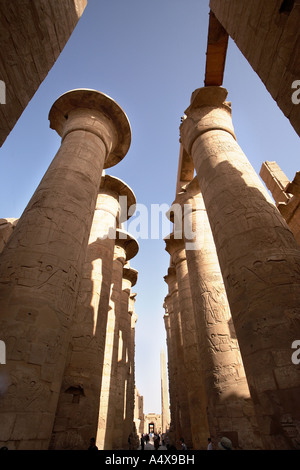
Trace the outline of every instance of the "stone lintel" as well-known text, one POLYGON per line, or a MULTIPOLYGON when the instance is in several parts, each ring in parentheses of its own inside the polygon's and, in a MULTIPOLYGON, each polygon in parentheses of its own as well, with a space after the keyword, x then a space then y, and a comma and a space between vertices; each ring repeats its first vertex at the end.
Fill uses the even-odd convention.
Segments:
MULTIPOLYGON (((114 192, 119 196, 125 196, 127 199, 127 208, 126 221, 130 217, 129 210, 130 207, 136 204, 136 197, 133 191, 125 182, 118 178, 110 175, 106 174, 102 176, 99 191, 107 190, 114 192)), ((123 217, 122 218, 122 222, 124 222, 123 217)))
POLYGON ((75 109, 88 109, 100 112, 111 121, 115 128, 118 139, 115 146, 107 157, 105 163, 104 168, 108 168, 114 166, 122 160, 128 151, 131 143, 131 131, 130 124, 126 115, 122 108, 109 96, 96 90, 88 89, 74 89, 65 93, 58 98, 53 105, 49 113, 50 128, 56 130, 59 135, 62 136, 65 123, 68 118, 68 114, 75 109))
POLYGON ((137 241, 134 237, 124 230, 122 229, 116 229, 116 238, 115 243, 116 245, 121 247, 125 250, 126 256, 126 261, 128 261, 136 256, 139 250, 139 246, 137 241))
POLYGON ((228 34, 224 28, 218 20, 212 11, 210 9, 209 18, 209 22, 207 46, 206 59, 205 81, 204 79, 205 86, 215 86, 222 85, 225 65, 228 42, 228 34))
POLYGON ((265 161, 262 165, 259 174, 268 189, 271 193, 274 200, 276 204, 289 201, 290 197, 286 188, 289 184, 289 180, 279 166, 275 161, 265 161))
POLYGON ((132 287, 137 283, 138 275, 138 271, 130 267, 128 267, 124 266, 123 271, 123 278, 129 281, 130 282, 132 287))

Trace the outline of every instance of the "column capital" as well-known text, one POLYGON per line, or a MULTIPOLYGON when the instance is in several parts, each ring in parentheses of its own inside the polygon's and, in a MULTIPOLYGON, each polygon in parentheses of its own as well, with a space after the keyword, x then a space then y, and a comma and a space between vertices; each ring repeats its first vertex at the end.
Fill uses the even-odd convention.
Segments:
POLYGON ((201 209, 205 209, 197 176, 195 176, 192 181, 183 186, 177 194, 175 199, 172 204, 170 208, 166 213, 166 216, 173 224, 175 219, 173 214, 177 214, 178 208, 180 205, 180 212, 179 216, 182 220, 186 212, 189 208, 189 210, 193 211, 201 209), (188 205, 191 207, 183 207, 188 205))
POLYGON ((134 306, 135 306, 136 299, 137 293, 131 293, 129 296, 129 300, 128 313, 131 317, 134 314, 135 310, 134 306))
POLYGON ((231 103, 225 101, 228 92, 225 88, 216 86, 210 86, 197 89, 193 92, 190 105, 185 111, 185 116, 180 127, 180 141, 189 155, 191 152, 192 146, 197 137, 198 137, 206 132, 214 130, 221 130, 230 133, 236 140, 231 118, 231 103))
POLYGON ((96 90, 86 89, 75 89, 67 92, 62 95, 55 101, 50 110, 49 114, 50 128, 54 129, 63 139, 67 133, 76 130, 81 130, 91 132, 99 136, 105 144, 108 153, 105 161, 104 168, 108 168, 114 166, 122 160, 128 151, 131 143, 131 128, 127 116, 120 106, 111 98, 107 95, 96 90), (79 119, 70 119, 77 114, 78 118, 78 111, 81 111, 79 119))
POLYGON ((169 294, 167 294, 164 299, 163 307, 164 309, 168 309, 168 301, 171 301, 171 295, 169 294))
POLYGON ((178 292, 178 285, 177 280, 176 269, 174 265, 171 265, 168 269, 168 274, 164 276, 164 280, 168 286, 170 298, 176 292, 178 292))
POLYGON ((132 288, 135 284, 136 285, 138 277, 138 271, 132 268, 125 265, 123 269, 123 279, 124 279, 130 282, 132 288))
POLYGON ((99 192, 107 192, 115 193, 115 197, 124 196, 126 197, 126 217, 123 213, 125 208, 121 207, 122 213, 120 217, 122 222, 129 219, 130 216, 129 211, 130 207, 136 204, 136 197, 133 191, 125 182, 118 178, 110 175, 105 174, 101 178, 99 192))
POLYGON ((181 238, 175 238, 176 234, 174 232, 164 239, 166 245, 165 250, 171 255, 173 263, 174 263, 175 267, 177 263, 186 259, 185 247, 185 243, 181 232, 179 232, 179 235, 181 235, 181 238))
POLYGON ((170 282, 175 280, 176 282, 176 269, 174 265, 171 265, 168 269, 167 275, 164 276, 164 280, 168 285, 170 288, 170 282))
POLYGON ((139 246, 137 241, 134 237, 124 230, 122 229, 116 229, 116 235, 115 246, 122 248, 125 252, 126 256, 126 261, 128 261, 136 256, 139 250, 139 246))

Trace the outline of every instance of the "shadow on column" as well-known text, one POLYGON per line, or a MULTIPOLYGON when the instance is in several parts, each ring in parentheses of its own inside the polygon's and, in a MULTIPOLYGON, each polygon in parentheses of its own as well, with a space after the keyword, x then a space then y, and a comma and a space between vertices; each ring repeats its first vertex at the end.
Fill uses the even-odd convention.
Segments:
MULTIPOLYGON (((225 286, 231 310, 233 322, 240 347, 250 392, 255 409, 265 448, 277 449, 300 448, 300 437, 297 428, 300 422, 299 405, 300 382, 299 366, 292 363, 291 357, 292 353, 291 346, 294 340, 300 337, 299 305, 300 295, 300 251, 292 233, 281 215, 266 193, 256 188, 260 186, 259 179, 255 180, 251 174, 253 169, 247 174, 247 169, 244 165, 245 174, 224 160, 212 169, 208 158, 201 165, 198 176, 213 233, 225 286), (224 190, 224 180, 231 181, 224 190), (212 175, 207 180, 201 175, 212 175)), ((226 159, 226 150, 220 145, 226 159)))
MULTIPOLYGON (((66 368, 61 388, 51 442, 50 449, 88 449, 90 437, 96 437, 97 431, 104 357, 104 350, 106 329, 108 314, 111 276, 111 271, 104 272, 105 262, 102 266, 102 280, 101 289, 98 293, 99 297, 99 305, 96 313, 91 305, 94 289, 94 282, 92 278, 93 264, 85 262, 85 271, 82 278, 73 322, 66 368), (106 314, 99 315, 99 312, 106 312, 106 314)), ((88 245, 90 251, 95 247, 95 253, 99 253, 99 246, 97 241, 88 245)), ((106 256, 102 251, 103 259, 106 256)), ((101 259, 98 255, 95 259, 101 259)))

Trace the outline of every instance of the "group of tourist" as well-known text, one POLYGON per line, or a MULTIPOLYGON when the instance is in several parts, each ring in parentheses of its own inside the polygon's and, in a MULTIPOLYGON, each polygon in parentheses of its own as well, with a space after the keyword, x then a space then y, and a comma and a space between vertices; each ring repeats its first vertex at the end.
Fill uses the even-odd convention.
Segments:
MULTIPOLYGON (((148 434, 142 433, 140 441, 140 449, 144 451, 149 441, 156 451, 160 448, 172 451, 183 450, 188 450, 183 438, 181 437, 177 442, 177 446, 170 442, 168 433, 161 435, 157 433, 152 433, 148 434)), ((216 449, 221 450, 232 450, 232 443, 230 439, 225 436, 221 438, 216 447, 216 449)), ((207 450, 214 450, 215 448, 211 438, 208 437, 207 450)))

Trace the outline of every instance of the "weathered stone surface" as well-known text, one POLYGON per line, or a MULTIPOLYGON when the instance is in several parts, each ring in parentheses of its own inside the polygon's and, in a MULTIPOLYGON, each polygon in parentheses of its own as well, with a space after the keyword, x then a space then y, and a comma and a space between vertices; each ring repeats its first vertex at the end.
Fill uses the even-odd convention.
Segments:
POLYGON ((111 290, 106 328, 104 355, 104 361, 102 375, 99 416, 98 420, 97 445, 99 449, 122 449, 123 440, 122 427, 119 426, 123 419, 125 395, 125 388, 123 370, 123 366, 119 367, 119 362, 123 357, 123 330, 122 307, 122 291, 123 271, 124 265, 138 253, 138 242, 126 232, 117 228, 117 236, 115 242, 113 267, 111 281, 111 290), (114 425, 118 423, 118 428, 114 425))
POLYGON ((170 429, 175 429, 176 417, 176 409, 178 408, 177 399, 177 390, 176 388, 177 372, 176 353, 174 339, 174 332, 172 329, 172 325, 171 318, 173 314, 173 308, 171 298, 169 293, 164 300, 163 308, 165 309, 164 321, 166 333, 167 350, 168 364, 168 381, 169 385, 170 407, 170 429))
POLYGON ((1 2, 0 28, 1 34, 1 49, 0 54, 1 74, 0 79, 4 81, 6 86, 6 105, 1 107, 0 122, 0 145, 2 145, 30 100, 51 69, 74 29, 86 6, 88 0, 63 0, 55 3, 44 0, 23 0, 21 1, 9 2, 5 1, 1 2))
POLYGON ((300 115, 292 101, 292 84, 295 80, 299 80, 300 70, 299 24, 300 14, 300 6, 298 2, 275 0, 270 0, 263 2, 256 0, 249 2, 242 2, 238 0, 225 1, 221 0, 210 0, 210 8, 227 32, 233 39, 252 67, 262 80, 282 111, 289 119, 296 132, 300 135, 300 115))
POLYGON ((116 234, 116 228, 121 210, 119 202, 120 196, 127 196, 127 214, 130 206, 136 202, 133 192, 122 180, 108 175, 103 175, 101 181, 84 264, 72 328, 69 348, 70 352, 68 361, 65 370, 59 398, 51 443, 52 449, 60 449, 62 445, 68 445, 67 449, 86 449, 91 436, 96 436, 97 430, 99 405, 104 351, 106 326, 113 264, 113 257, 116 234), (71 387, 74 392, 80 391, 80 397, 70 403, 65 400, 66 393, 71 387), (60 416, 65 416, 66 424, 65 428, 61 424, 60 416), (71 432, 67 443, 64 436, 71 432))
POLYGON ((0 219, 0 253, 1 253, 9 238, 13 232, 14 229, 18 221, 18 219, 12 218, 9 218, 5 219, 0 219))
POLYGON ((169 399, 168 388, 167 373, 165 353, 162 348, 160 357, 161 375, 161 428, 162 426, 161 432, 164 433, 169 429, 170 425, 170 414, 169 399))
POLYGON ((273 196, 278 209, 286 221, 292 232, 298 244, 300 245, 300 172, 297 172, 294 179, 291 183, 277 164, 276 162, 264 162, 261 168, 260 175, 273 196))
POLYGON ((184 240, 182 239, 175 239, 173 232, 166 240, 166 249, 170 254, 176 270, 176 275, 178 286, 178 297, 181 316, 182 344, 183 350, 184 378, 187 388, 187 399, 188 403, 191 429, 189 433, 184 434, 184 438, 187 446, 196 449, 205 449, 207 445, 208 427, 206 411, 207 403, 206 393, 204 387, 204 379, 203 375, 204 365, 201 359, 198 337, 198 332, 196 324, 189 279, 184 240))
MULTIPOLYGON (((183 227, 182 234, 185 248, 191 291, 191 297, 194 309, 195 329, 197 335, 203 385, 206 406, 205 411, 209 429, 204 437, 210 435, 214 441, 219 440, 224 436, 231 437, 234 432, 234 448, 251 449, 262 448, 258 428, 248 416, 252 404, 238 344, 231 316, 216 250, 198 181, 196 176, 192 182, 183 187, 181 192, 176 195, 175 204, 179 204, 182 208, 183 227), (248 403, 248 413, 244 414, 244 405, 248 403), (216 411, 221 406, 222 410, 220 417, 216 411)), ((171 206, 170 219, 174 221, 171 206)))
POLYGON ((50 112, 50 125, 57 128, 62 137, 62 143, 55 157, 16 226, 0 256, 0 322, 3 339, 7 345, 7 362, 2 371, 10 376, 11 383, 0 405, 1 412, 10 413, 17 416, 10 440, 18 439, 18 448, 22 449, 22 439, 31 439, 44 440, 43 449, 48 447, 51 434, 41 437, 37 426, 33 424, 39 421, 32 416, 43 416, 44 423, 48 422, 48 430, 52 427, 67 356, 72 322, 82 269, 97 196, 104 164, 111 151, 113 160, 121 155, 120 151, 130 143, 130 127, 126 116, 113 100, 97 91, 76 90, 67 93, 57 100, 50 112), (48 368, 46 377, 41 375, 42 366, 36 363, 38 347, 43 351, 44 364, 56 364, 53 369, 48 368), (23 416, 25 408, 28 412, 27 433, 23 421, 18 420, 19 413, 23 416), (14 351, 15 340, 23 342, 26 346, 14 351), (106 103, 105 112, 102 116, 100 103, 106 103), (106 115, 110 108, 112 112, 111 119, 106 115), (123 133, 127 125, 128 134, 123 133), (117 135, 120 127, 120 141, 117 135), (22 422, 22 428, 17 427, 22 422))
POLYGON ((300 336, 300 330, 298 317, 300 294, 300 250, 291 232, 252 167, 235 140, 231 119, 230 106, 225 102, 226 90, 215 87, 206 87, 194 92, 191 105, 186 111, 187 117, 181 125, 181 141, 193 158, 215 243, 233 320, 255 409, 265 448, 299 448, 299 437, 291 437, 285 432, 284 421, 288 415, 295 433, 299 424, 299 409, 294 398, 300 390, 300 375, 298 370, 298 379, 293 378, 292 384, 288 377, 279 384, 276 379, 279 369, 274 360, 274 351, 286 351, 285 367, 297 371, 300 365, 292 365, 289 354, 293 341, 300 336))
POLYGON ((168 301, 168 310, 170 317, 171 330, 174 336, 172 340, 173 352, 172 356, 176 365, 176 369, 173 375, 175 381, 176 403, 174 412, 175 414, 175 418, 173 424, 174 428, 174 440, 173 444, 183 436, 190 445, 192 444, 191 427, 190 412, 187 398, 188 392, 185 370, 183 343, 182 321, 179 301, 178 284, 176 274, 176 269, 173 263, 171 264, 168 270, 168 274, 163 278, 167 284, 170 297, 168 301))
POLYGON ((128 261, 123 268, 122 293, 122 319, 121 326, 123 329, 123 341, 122 362, 118 364, 123 368, 122 372, 123 374, 122 378, 124 390, 123 405, 123 409, 119 414, 121 423, 122 435, 122 449, 128 448, 128 437, 131 433, 134 434, 137 428, 134 428, 134 411, 135 389, 135 325, 137 318, 134 307, 136 295, 132 293, 132 288, 137 282, 138 276, 138 272, 130 266, 128 261))

